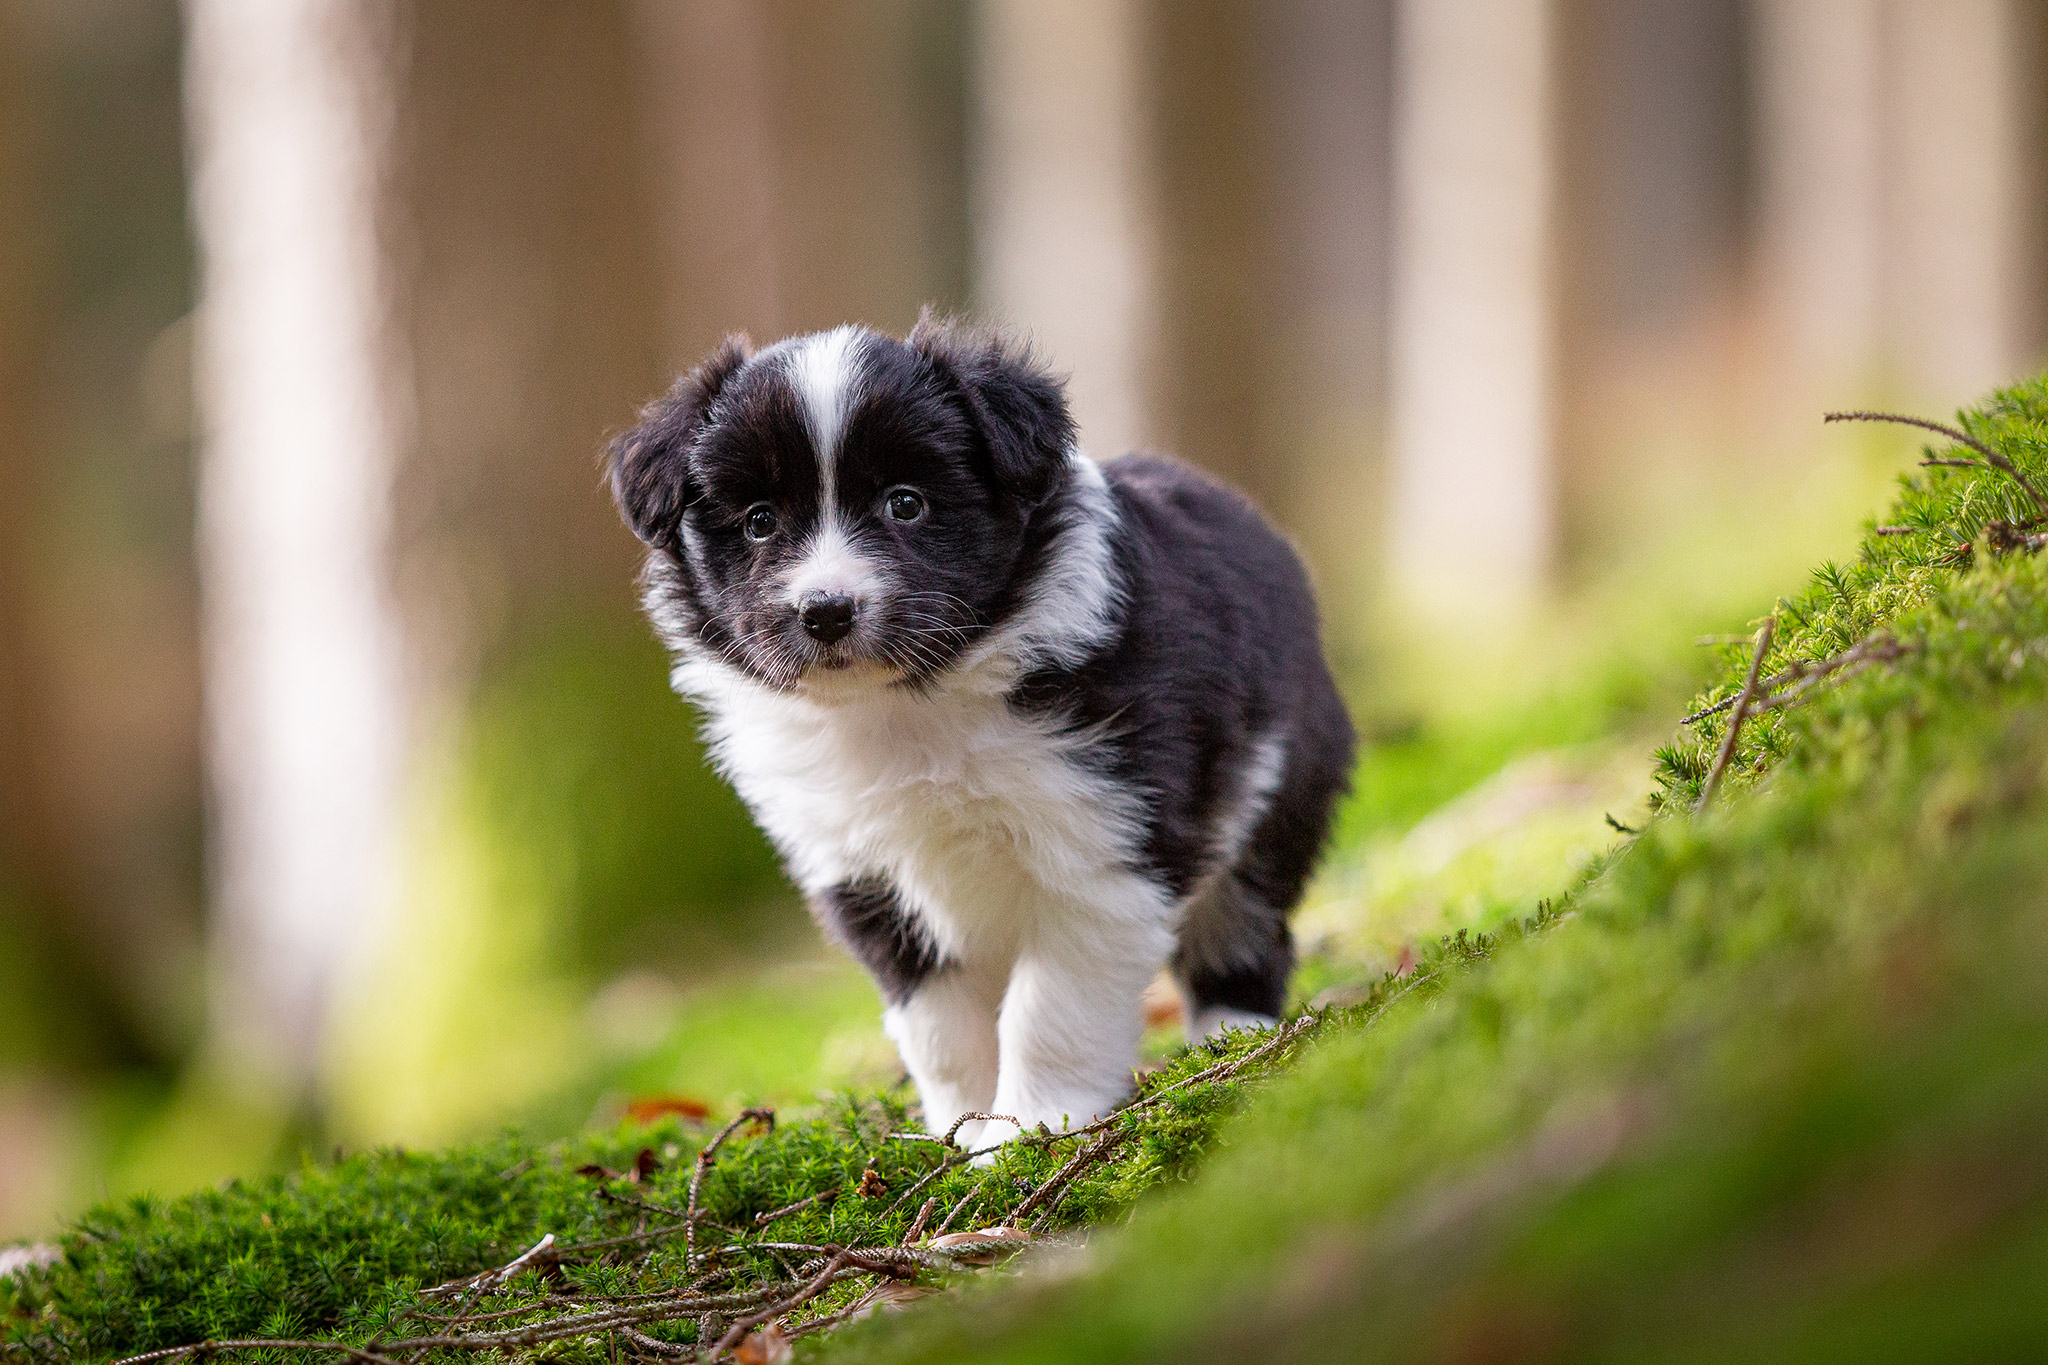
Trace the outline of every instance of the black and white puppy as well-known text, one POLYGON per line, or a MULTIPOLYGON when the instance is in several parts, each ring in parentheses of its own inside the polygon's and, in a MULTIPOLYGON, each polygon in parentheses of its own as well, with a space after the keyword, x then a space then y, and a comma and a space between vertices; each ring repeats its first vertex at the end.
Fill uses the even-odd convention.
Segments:
MULTIPOLYGON (((784 341, 757 354, 735 337, 647 409, 611 449, 612 488, 626 521, 648 548, 644 606, 674 657, 673 686, 705 709, 711 755, 775 842, 821 923, 869 969, 887 1000, 885 1027, 917 1085, 931 1131, 979 1110, 1057 1128, 1109 1112, 1127 1093, 1143 1024, 1140 994, 1164 964, 1182 986, 1194 1035, 1274 1020, 1294 958, 1287 918, 1320 852, 1351 765, 1354 735, 1323 657, 1312 594, 1297 556, 1242 498, 1171 460, 1134 454, 1101 466, 1079 451, 1060 383, 1002 340, 927 319, 903 342, 852 326, 784 341)), ((1016 1133, 1004 1122, 961 1134, 986 1145, 1016 1133)))

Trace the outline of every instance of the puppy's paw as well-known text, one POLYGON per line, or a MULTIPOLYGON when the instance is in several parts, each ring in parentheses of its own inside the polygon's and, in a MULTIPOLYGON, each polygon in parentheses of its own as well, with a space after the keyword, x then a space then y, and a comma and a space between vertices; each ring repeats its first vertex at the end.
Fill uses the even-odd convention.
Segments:
POLYGON ((982 1123, 979 1132, 972 1141, 965 1140, 964 1135, 960 1145, 970 1150, 977 1150, 978 1154, 972 1160, 972 1164, 984 1168, 993 1164, 996 1156, 994 1149, 1013 1140, 1020 1135, 1021 1130, 1017 1124, 1007 1117, 990 1119, 982 1123))
POLYGON ((1272 1028, 1278 1021, 1272 1016, 1222 1007, 1212 1007, 1196 1012, 1189 1021, 1188 1036, 1190 1043, 1200 1043, 1214 1040, 1229 1032, 1244 1030, 1262 1030, 1272 1028))

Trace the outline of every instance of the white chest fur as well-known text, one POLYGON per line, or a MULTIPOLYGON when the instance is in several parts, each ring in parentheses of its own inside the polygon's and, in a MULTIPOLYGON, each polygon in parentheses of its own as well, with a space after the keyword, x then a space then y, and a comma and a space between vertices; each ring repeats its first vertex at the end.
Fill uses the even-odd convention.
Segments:
POLYGON ((1042 930, 1071 931, 1076 915, 1166 920, 1169 911, 1159 890, 1129 870, 1137 826, 1130 796, 1080 761, 1085 740, 1013 709, 996 688, 967 677, 935 696, 894 689, 862 690, 829 702, 781 694, 731 680, 717 689, 693 688, 708 706, 713 756, 783 852, 800 883, 814 891, 851 878, 884 876, 926 925, 938 949, 952 955, 1008 957, 1023 937, 1042 930))

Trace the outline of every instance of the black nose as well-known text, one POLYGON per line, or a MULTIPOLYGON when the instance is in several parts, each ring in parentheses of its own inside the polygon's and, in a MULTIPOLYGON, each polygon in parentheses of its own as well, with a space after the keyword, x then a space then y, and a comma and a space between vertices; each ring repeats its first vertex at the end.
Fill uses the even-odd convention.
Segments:
POLYGON ((821 643, 831 644, 845 637, 852 630, 855 614, 855 604, 850 596, 818 594, 806 597, 799 607, 799 617, 807 633, 821 643))

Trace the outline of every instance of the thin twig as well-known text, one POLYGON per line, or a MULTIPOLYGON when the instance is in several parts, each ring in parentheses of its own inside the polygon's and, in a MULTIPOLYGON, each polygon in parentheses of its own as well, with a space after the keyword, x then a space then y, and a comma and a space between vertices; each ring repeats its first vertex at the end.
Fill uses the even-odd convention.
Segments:
MULTIPOLYGON (((1802 683, 1799 691, 1804 692, 1811 681, 1847 667, 1873 662, 1889 662, 1911 651, 1913 647, 1898 641, 1887 632, 1878 632, 1840 654, 1818 661, 1799 661, 1762 681, 1757 689, 1762 693, 1774 694, 1778 689, 1794 683, 1802 683)), ((1681 724, 1690 725, 1729 710, 1738 698, 1732 695, 1681 718, 1681 724)), ((1766 700, 1753 706, 1752 711, 1773 709, 1785 703, 1768 694, 1766 700)))
POLYGON ((165 1348, 121 1358, 110 1365, 145 1365, 149 1362, 174 1360, 182 1357, 201 1356, 223 1351, 262 1350, 313 1350, 342 1353, 354 1360, 372 1365, 399 1365, 393 1358, 367 1349, 333 1341, 294 1339, 228 1339, 207 1341, 183 1346, 165 1348))
POLYGON ((831 1203, 841 1194, 841 1187, 835 1186, 773 1210, 756 1215, 753 1224, 755 1228, 763 1228, 783 1217, 818 1203, 831 1203))
POLYGON ((934 1237, 945 1234, 972 1200, 982 1192, 978 1181, 961 1198, 949 1212, 947 1216, 933 1232, 934 1237))
POLYGON ((943 1140, 948 1147, 957 1146, 956 1137, 961 1127, 972 1121, 1005 1121, 1022 1130, 1023 1126, 1022 1122, 1013 1116, 970 1111, 961 1115, 953 1122, 944 1135, 943 1140))
POLYGON ((1748 669, 1743 687, 1735 701, 1724 740, 1703 786, 1696 810, 1704 810, 1710 802, 1731 759, 1752 702, 1756 695, 1759 674, 1774 637, 1776 617, 1772 615, 1758 631, 1756 648, 1748 669))
POLYGON ((1823 419, 1825 423, 1848 422, 1890 423, 1910 426, 1929 431, 1976 450, 1988 457, 1994 453, 1991 448, 1958 428, 1935 420, 1909 415, 1867 410, 1826 412, 1823 419))
POLYGON ((926 1199, 899 1244, 906 1247, 913 1245, 922 1233, 937 1203, 937 1196, 926 1199))
POLYGON ((737 1318, 712 1349, 708 1360, 715 1361, 732 1350, 756 1327, 795 1309, 824 1293, 850 1268, 862 1273, 896 1274, 894 1267, 874 1262, 868 1254, 838 1249, 821 1270, 790 1296, 758 1312, 737 1318))
MULTIPOLYGON (((1940 434, 1981 454, 1986 462, 2014 479, 2026 493, 2040 514, 2048 515, 2048 496, 2002 452, 1955 427, 1927 419, 1897 414, 1867 411, 1828 413, 1824 421, 1857 421, 1888 422, 1912 426, 1940 434)), ((1928 461, 1925 463, 1950 463, 1946 461, 1928 461)))
POLYGON ((1274 1030, 1271 1037, 1239 1057, 1221 1062, 1151 1093, 1089 1124, 1054 1135, 1056 1141, 1089 1135, 1162 1102, 1167 1096, 1199 1084, 1230 1079, 1257 1061, 1297 1040, 1321 1022, 1321 1015, 1310 1010, 1274 1030))
POLYGON ((1011 1227, 1021 1227, 1025 1218, 1063 1193, 1071 1182, 1087 1169, 1107 1159, 1108 1155, 1126 1139, 1126 1134, 1114 1131, 1104 1131, 1092 1142, 1081 1149, 1040 1186, 1009 1215, 1006 1221, 1011 1227))
POLYGON ((537 1263, 554 1259, 556 1239, 553 1233, 548 1233, 531 1246, 509 1261, 499 1266, 459 1279, 446 1282, 420 1291, 421 1297, 441 1297, 474 1288, 485 1288, 507 1282, 522 1269, 537 1263))
POLYGON ((623 1206, 662 1214, 670 1218, 684 1219, 688 1217, 687 1212, 648 1201, 631 1198, 607 1189, 600 1185, 593 1191, 599 1199, 623 1206))
POLYGON ((637 1349, 659 1357, 677 1359, 694 1356, 696 1352, 693 1347, 663 1341, 641 1332, 631 1326, 622 1326, 616 1331, 624 1337, 637 1349))

